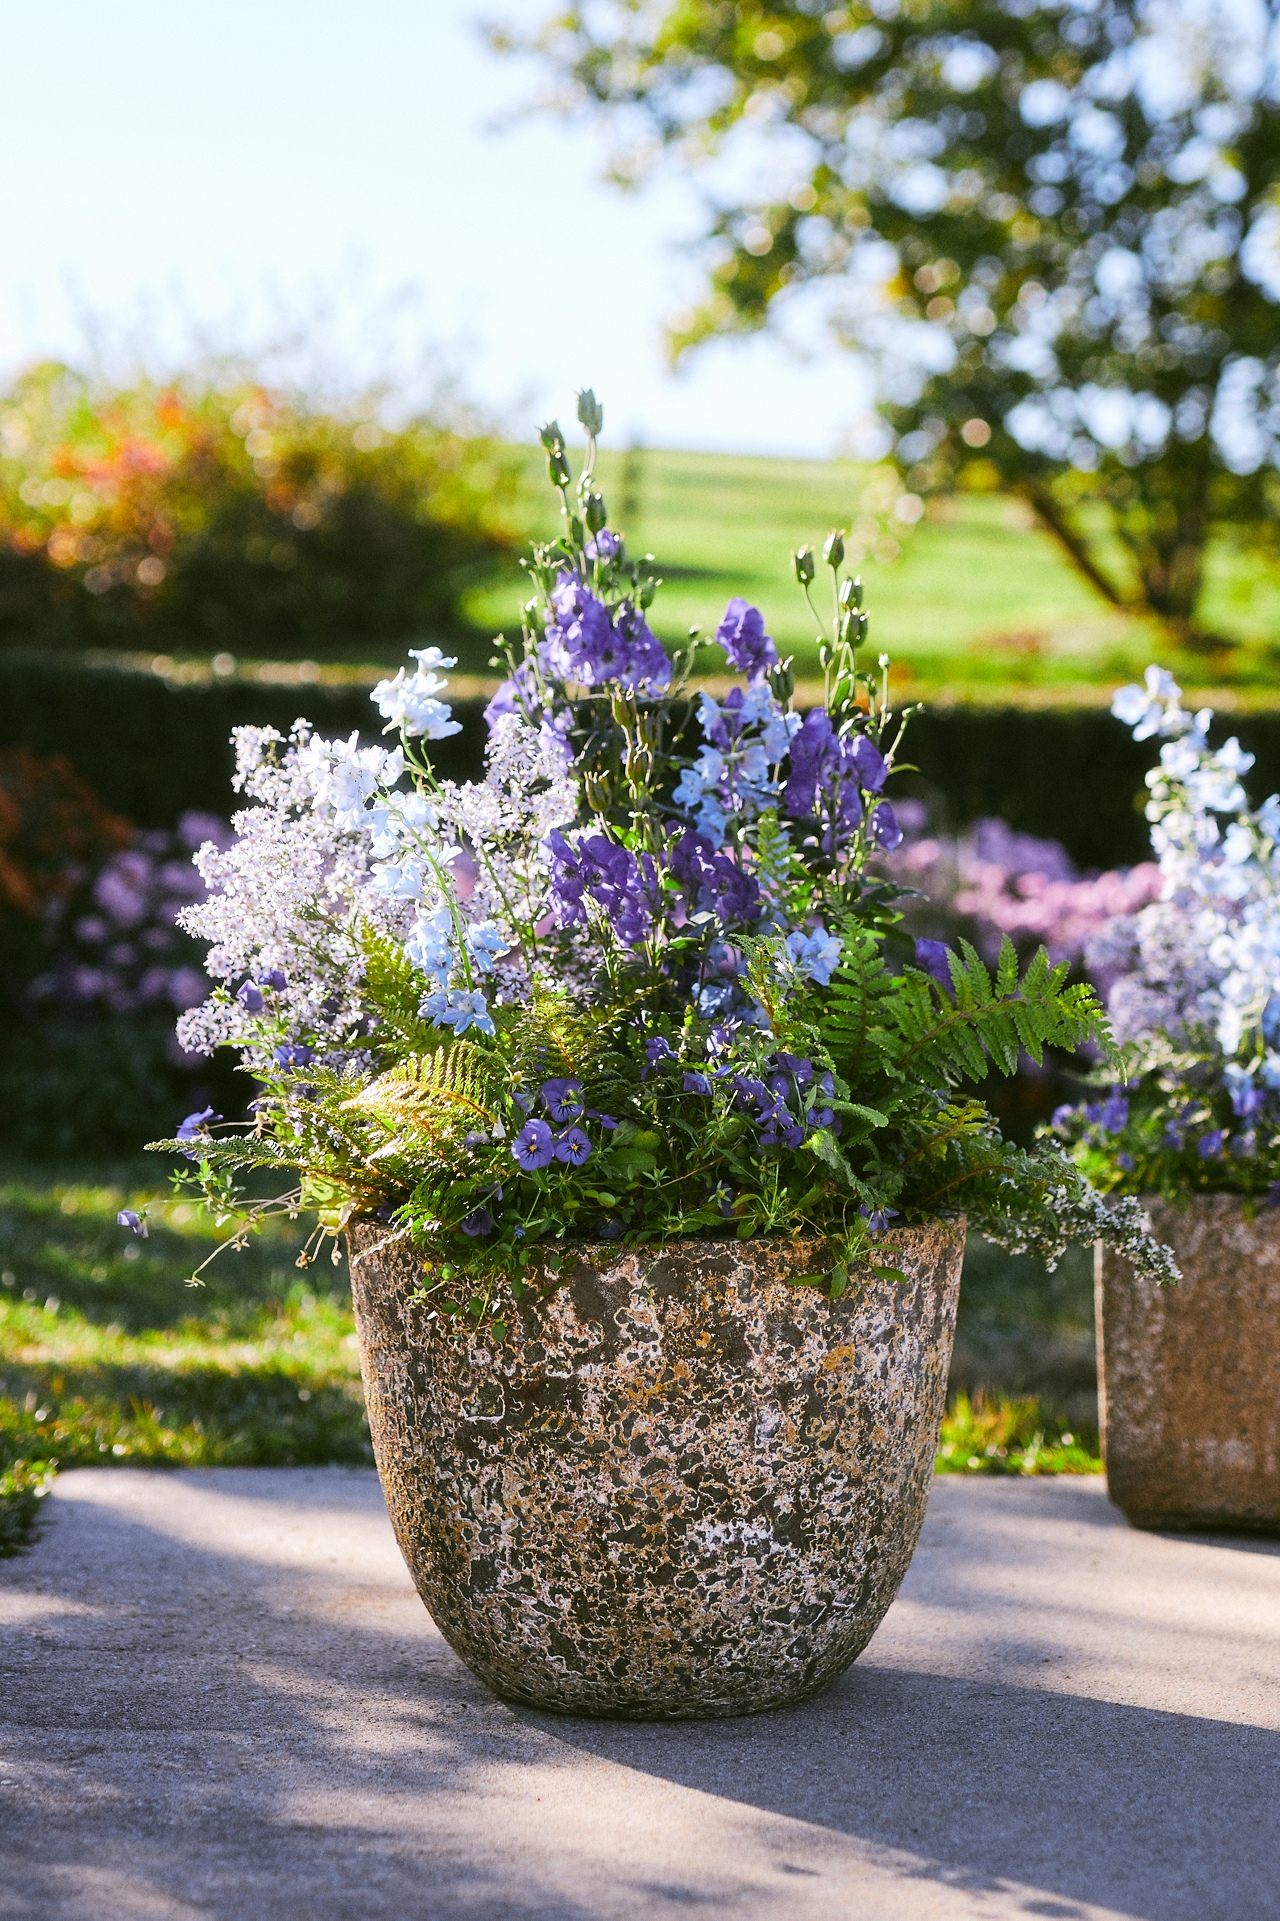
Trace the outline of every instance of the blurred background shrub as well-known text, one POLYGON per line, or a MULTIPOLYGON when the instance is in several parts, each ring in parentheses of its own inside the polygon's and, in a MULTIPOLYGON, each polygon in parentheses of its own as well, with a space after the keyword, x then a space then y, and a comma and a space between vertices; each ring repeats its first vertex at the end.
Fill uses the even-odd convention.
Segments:
POLYGON ((127 388, 49 362, 26 372, 0 401, 0 644, 74 649, 99 646, 232 654, 260 658, 348 658, 457 629, 459 597, 512 543, 503 514, 516 485, 512 457, 472 414, 444 402, 393 431, 378 420, 374 395, 328 412, 299 396, 271 391, 251 374, 201 370, 163 385, 141 378, 127 388))
POLYGON ((147 1139, 170 1133, 183 1112, 220 1098, 231 1113, 245 1102, 230 1065, 183 1054, 172 1032, 177 1013, 204 997, 203 949, 176 926, 177 914, 204 891, 190 856, 205 839, 226 840, 230 830, 216 817, 187 812, 174 832, 137 832, 120 816, 109 811, 62 755, 41 756, 21 746, 0 751, 0 1146, 22 1153, 132 1152, 147 1139))

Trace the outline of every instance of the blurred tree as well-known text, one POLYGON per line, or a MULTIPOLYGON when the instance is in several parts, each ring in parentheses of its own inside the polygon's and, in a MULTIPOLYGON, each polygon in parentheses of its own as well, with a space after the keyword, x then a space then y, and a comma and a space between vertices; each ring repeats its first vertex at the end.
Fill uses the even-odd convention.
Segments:
POLYGON ((508 455, 474 422, 418 418, 394 432, 379 424, 371 400, 334 414, 241 377, 226 385, 201 376, 163 386, 143 381, 123 391, 52 363, 29 371, 0 402, 0 643, 51 646, 115 646, 270 657, 377 655, 419 636, 445 636, 459 627, 459 593, 509 542, 501 512, 515 485, 508 455))
POLYGON ((878 361, 883 419, 910 487, 921 495, 960 484, 1009 487, 1023 494, 1081 571, 1110 602, 1156 613, 1181 637, 1196 642, 1206 540, 1214 526, 1275 544, 1280 411, 1280 103, 1275 62, 1280 0, 868 0, 606 0, 556 15, 531 44, 558 79, 557 108, 602 113, 617 141, 613 177, 634 182, 666 152, 701 172, 708 214, 706 300, 673 320, 671 346, 678 355, 709 336, 748 331, 817 305, 840 337, 878 361))

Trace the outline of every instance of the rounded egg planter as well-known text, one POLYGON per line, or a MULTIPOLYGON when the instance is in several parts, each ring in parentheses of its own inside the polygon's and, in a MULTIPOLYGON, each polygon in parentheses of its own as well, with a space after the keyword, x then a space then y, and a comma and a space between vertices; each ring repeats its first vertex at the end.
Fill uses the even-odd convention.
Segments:
POLYGON ((724 1716, 776 1708, 821 1691, 864 1649, 900 1587, 922 1524, 944 1406, 963 1247, 961 1221, 893 1232, 876 1257, 906 1281, 855 1271, 839 1301, 793 1281, 812 1268, 816 1247, 784 1241, 683 1241, 658 1252, 581 1245, 565 1257, 555 1289, 525 1296, 501 1343, 436 1316, 422 1291, 423 1261, 376 1223, 351 1227, 352 1282, 373 1445, 396 1537, 427 1609, 463 1662, 502 1698, 545 1710, 636 1719, 724 1716))

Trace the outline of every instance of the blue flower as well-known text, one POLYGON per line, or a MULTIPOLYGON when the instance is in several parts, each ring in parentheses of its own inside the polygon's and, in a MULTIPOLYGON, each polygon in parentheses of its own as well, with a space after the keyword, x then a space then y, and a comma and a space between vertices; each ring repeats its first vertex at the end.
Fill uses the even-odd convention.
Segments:
POLYGON ((264 997, 259 986, 247 980, 238 990, 236 996, 237 1001, 248 1014, 255 1015, 262 1011, 264 1004, 264 997))
POLYGON ((655 1066, 664 1061, 676 1058, 675 1051, 663 1036, 653 1036, 645 1041, 646 1060, 650 1066, 655 1066))
MULTIPOLYGON (((937 940, 920 938, 916 940, 914 954, 915 964, 950 994, 952 990, 952 981, 948 961, 951 950, 947 943, 937 940)), ((1075 1111, 1063 1107, 1058 1112, 1062 1114, 1075 1111)), ((1058 1125, 1056 1114, 1053 1125, 1058 1125)))
POLYGON ((701 1095, 710 1095, 712 1091, 711 1082, 705 1074, 695 1071, 687 1071, 683 1078, 683 1091, 687 1093, 693 1093, 701 1095))
POLYGON ((538 1089, 538 1097, 554 1121, 562 1122, 579 1119, 583 1111, 582 1095, 583 1084, 580 1080, 563 1078, 548 1080, 538 1089))
POLYGON ((898 1211, 887 1207, 872 1210, 863 1205, 857 1211, 868 1220, 868 1233, 875 1235, 884 1232, 891 1220, 898 1217, 898 1211))
POLYGON ((314 1058, 312 1050, 304 1044, 296 1044, 282 1043, 273 1050, 272 1060, 282 1070, 288 1071, 306 1065, 314 1058))
POLYGON ((258 985, 270 988, 277 991, 283 991, 287 985, 286 975, 277 969, 270 969, 259 973, 256 978, 258 985))
POLYGON ((554 1153, 556 1159, 572 1166, 581 1166, 589 1157, 592 1151, 589 1139, 581 1129, 575 1126, 567 1129, 555 1138, 554 1153))
POLYGON ((176 1138, 183 1141, 188 1141, 205 1132, 208 1123, 221 1121, 223 1117, 210 1106, 201 1111, 190 1114, 181 1122, 176 1132, 176 1138))
POLYGON ((546 1122, 539 1119, 528 1120, 513 1142, 511 1152, 520 1167, 527 1171, 537 1171, 549 1165, 555 1154, 555 1144, 551 1128, 546 1122))
POLYGON ((434 992, 424 997, 420 1012, 436 1024, 450 1027, 456 1035, 461 1035, 474 1025, 481 1034, 494 1035, 495 1028, 482 992, 451 988, 434 992))
POLYGON ((459 1223, 462 1233, 472 1238, 486 1236, 493 1231, 492 1217, 487 1207, 479 1206, 459 1223))
POLYGON ((1136 1165, 1134 1157, 1126 1152, 1122 1152, 1116 1156, 1118 1166, 1127 1172, 1132 1172, 1136 1165))
POLYGON ((147 1239, 149 1232, 147 1222, 144 1215, 134 1210, 126 1208, 119 1211, 117 1217, 118 1225, 129 1228, 135 1235, 147 1239))
POLYGON ((1197 1154, 1203 1159, 1216 1158, 1221 1154, 1227 1135, 1227 1129, 1211 1131, 1203 1136, 1197 1144, 1197 1154))
POLYGON ((891 852, 900 845, 903 839, 903 832, 893 807, 888 801, 880 801, 870 815, 868 826, 870 839, 885 852, 891 852))
POLYGON ((812 930, 796 930, 786 936, 785 947, 798 974, 802 977, 824 986, 830 984, 833 970, 840 960, 843 944, 839 937, 829 933, 819 922, 812 930))

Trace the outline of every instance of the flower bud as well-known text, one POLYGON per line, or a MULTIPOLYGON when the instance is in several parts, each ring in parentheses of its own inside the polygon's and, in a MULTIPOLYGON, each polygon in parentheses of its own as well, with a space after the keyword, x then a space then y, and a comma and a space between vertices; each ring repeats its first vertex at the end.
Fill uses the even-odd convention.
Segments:
POLYGON ((862 608, 863 587, 860 577, 855 577, 851 579, 846 578, 840 585, 839 598, 841 606, 847 608, 862 608))
POLYGON ((588 494, 585 503, 585 518, 587 527, 592 534, 599 533, 607 524, 607 510, 602 496, 598 493, 593 492, 588 494))
POLYGON ((577 417, 586 432, 594 438, 599 436, 603 427, 603 410, 592 389, 588 388, 580 391, 577 397, 577 417))
POLYGON ((793 553, 793 566, 796 580, 800 585, 805 586, 812 582, 815 576, 815 562, 811 548, 805 546, 793 553))
POLYGON ((844 549, 843 530, 836 530, 829 535, 823 547, 823 559, 834 570, 840 567, 844 558, 844 549))

